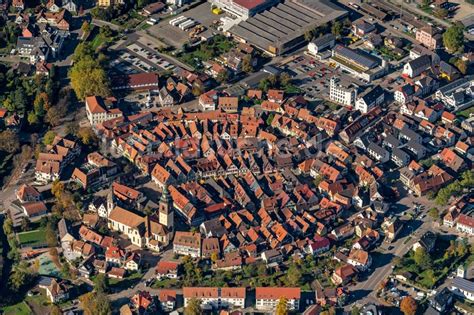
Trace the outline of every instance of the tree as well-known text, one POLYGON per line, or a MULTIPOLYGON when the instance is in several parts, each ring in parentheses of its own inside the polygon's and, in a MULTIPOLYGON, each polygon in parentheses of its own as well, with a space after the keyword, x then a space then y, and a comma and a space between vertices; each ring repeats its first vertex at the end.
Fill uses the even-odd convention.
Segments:
POLYGON ((0 132, 0 151, 4 151, 8 153, 14 153, 19 150, 20 146, 19 139, 18 135, 13 131, 11 130, 6 130, 2 132, 0 132))
POLYGON ((443 19, 447 17, 449 12, 447 9, 441 8, 437 8, 433 10, 433 15, 438 18, 443 19))
POLYGON ((267 92, 271 85, 269 80, 268 78, 264 78, 266 79, 262 79, 259 83, 259 86, 258 86, 260 90, 264 90, 262 91, 267 92))
POLYGON ((47 132, 46 133, 43 138, 43 141, 42 141, 44 145, 51 145, 53 142, 57 134, 53 131, 51 130, 47 132))
POLYGON ((287 305, 287 299, 284 297, 280 297, 280 298, 276 306, 275 313, 277 315, 286 315, 288 314, 287 305))
POLYGON ((60 307, 54 304, 52 304, 51 307, 50 315, 62 315, 63 313, 60 307))
POLYGON ((431 208, 428 213, 432 219, 433 218, 435 220, 439 219, 440 216, 439 211, 438 209, 434 207, 435 208, 431 208))
POLYGON ((467 61, 464 60, 460 58, 457 58, 454 64, 461 73, 465 75, 467 73, 468 69, 468 65, 467 61))
POLYGON ((269 82, 271 87, 274 88, 277 86, 279 80, 278 76, 274 75, 270 75, 268 78, 269 82))
POLYGON ((309 42, 310 41, 314 38, 314 32, 311 30, 306 30, 304 34, 304 39, 309 42))
POLYGON ((91 31, 91 27, 89 22, 88 21, 84 21, 81 27, 82 32, 85 34, 89 33, 91 31))
POLYGON ((49 247, 55 247, 57 244, 57 238, 55 230, 53 226, 52 222, 48 222, 48 223, 45 230, 45 238, 47 243, 49 247))
POLYGON ((242 70, 247 73, 249 73, 254 72, 254 68, 252 64, 252 57, 251 55, 247 55, 243 58, 242 63, 242 70))
POLYGON ((26 217, 26 216, 22 218, 21 223, 21 227, 22 231, 26 231, 28 230, 30 225, 30 221, 28 217, 26 217))
POLYGON ((92 56, 94 53, 94 52, 91 45, 90 46, 89 42, 84 42, 79 44, 78 44, 74 52, 73 57, 74 62, 77 62, 84 58, 92 56))
POLYGON ((228 70, 227 72, 226 70, 224 71, 219 72, 216 78, 216 79, 219 83, 223 83, 227 82, 227 81, 229 78, 228 70))
POLYGON ((106 294, 95 292, 91 292, 84 295, 79 298, 81 302, 85 315, 108 315, 112 313, 111 308, 110 302, 106 294))
POLYGON ((353 306, 351 309, 351 315, 360 315, 360 308, 356 306, 353 306))
POLYGON ((337 37, 341 35, 343 28, 343 26, 341 22, 340 21, 336 21, 332 26, 331 31, 333 35, 337 36, 337 37))
POLYGON ((92 128, 88 127, 81 127, 78 132, 78 136, 81 140, 81 142, 85 145, 96 144, 98 143, 98 139, 94 132, 93 132, 92 128))
POLYGON ((61 121, 61 119, 65 114, 66 108, 58 105, 52 107, 47 111, 45 119, 50 125, 54 127, 59 125, 61 121))
POLYGON ((430 266, 431 266, 431 258, 424 248, 422 247, 418 247, 420 248, 417 248, 414 254, 414 260, 417 265, 422 268, 426 268, 430 266))
POLYGON ((75 62, 70 72, 71 85, 75 92, 77 97, 82 100, 86 97, 92 95, 106 97, 110 95, 110 91, 108 83, 109 81, 105 71, 97 60, 90 56, 85 56, 78 61, 75 62))
POLYGON ((464 27, 462 24, 458 23, 448 28, 445 33, 444 32, 442 36, 443 38, 443 42, 446 48, 449 53, 458 53, 463 52, 464 48, 464 27))
POLYGON ((218 261, 219 257, 217 252, 213 252, 210 257, 212 262, 215 263, 218 261))
POLYGON ((39 122, 39 118, 34 111, 30 111, 28 114, 27 118, 28 122, 30 125, 34 125, 38 123, 39 122))
POLYGON ((288 285, 295 287, 300 285, 301 277, 302 279, 302 274, 300 268, 294 263, 292 263, 288 269, 287 277, 288 285))
POLYGON ((200 305, 201 305, 201 301, 195 298, 191 298, 188 303, 184 311, 184 315, 198 315, 202 313, 200 305))
POLYGON ((283 72, 280 76, 280 81, 281 85, 285 87, 289 85, 291 83, 291 79, 290 75, 286 72, 283 72))
POLYGON ((109 287, 108 278, 105 274, 99 273, 95 279, 94 280, 94 289, 99 293, 107 293, 109 287))
POLYGON ((400 304, 400 310, 406 315, 414 315, 416 312, 417 308, 417 304, 415 300, 410 296, 407 296, 403 298, 400 304))

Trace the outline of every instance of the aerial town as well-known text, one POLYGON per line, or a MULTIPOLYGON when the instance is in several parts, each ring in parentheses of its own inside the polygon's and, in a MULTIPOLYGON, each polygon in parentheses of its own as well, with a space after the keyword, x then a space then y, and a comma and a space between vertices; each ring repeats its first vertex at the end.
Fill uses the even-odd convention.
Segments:
POLYGON ((269 314, 284 315, 474 314, 474 0, 278 0, 0 0, 0 315, 212 314, 219 315, 269 314))

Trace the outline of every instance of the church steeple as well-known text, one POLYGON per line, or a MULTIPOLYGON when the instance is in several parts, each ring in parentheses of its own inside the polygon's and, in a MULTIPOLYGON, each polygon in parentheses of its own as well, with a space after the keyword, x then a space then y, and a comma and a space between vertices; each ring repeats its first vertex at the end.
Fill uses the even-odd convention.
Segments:
POLYGON ((174 217, 173 204, 171 197, 169 194, 167 185, 163 189, 162 194, 159 201, 159 223, 167 227, 169 231, 173 230, 174 221, 174 217))

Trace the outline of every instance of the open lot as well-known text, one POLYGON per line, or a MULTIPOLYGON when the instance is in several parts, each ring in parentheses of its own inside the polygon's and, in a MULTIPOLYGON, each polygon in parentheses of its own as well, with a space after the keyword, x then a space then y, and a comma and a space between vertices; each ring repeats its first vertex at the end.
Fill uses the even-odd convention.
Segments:
POLYGON ((18 233, 18 239, 22 247, 34 247, 46 245, 46 239, 45 232, 42 228, 37 230, 20 233, 18 233))
MULTIPOLYGON (((177 48, 181 48, 189 39, 189 31, 183 31, 177 27, 169 24, 170 19, 166 19, 153 26, 150 27, 146 30, 153 36, 159 38, 166 44, 177 48)), ((216 15, 211 12, 211 7, 210 3, 206 2, 181 14, 176 15, 173 19, 182 15, 186 17, 191 18, 198 22, 204 26, 208 29, 212 25, 214 20, 219 20, 220 15, 216 15)))

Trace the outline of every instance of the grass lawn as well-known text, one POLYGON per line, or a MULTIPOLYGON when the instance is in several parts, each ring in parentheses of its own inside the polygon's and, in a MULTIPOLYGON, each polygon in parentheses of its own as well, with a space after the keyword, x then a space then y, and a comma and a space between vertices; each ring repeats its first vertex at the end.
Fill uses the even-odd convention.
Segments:
POLYGON ((234 42, 221 35, 217 35, 206 43, 203 43, 189 51, 181 54, 178 58, 182 61, 198 69, 201 66, 201 62, 207 61, 220 55, 227 52, 235 46, 234 42))
POLYGON ((32 314, 32 312, 28 305, 27 305, 24 301, 17 304, 10 306, 5 307, 0 310, 2 310, 4 315, 27 315, 32 314))
POLYGON ((45 231, 42 229, 37 229, 39 230, 30 231, 26 232, 18 233, 18 239, 20 243, 21 246, 38 246, 45 245, 46 243, 45 231))
POLYGON ((109 284, 111 288, 129 288, 129 287, 137 284, 141 279, 143 277, 143 273, 139 272, 135 272, 127 276, 123 279, 119 279, 111 278, 109 280, 109 284))

